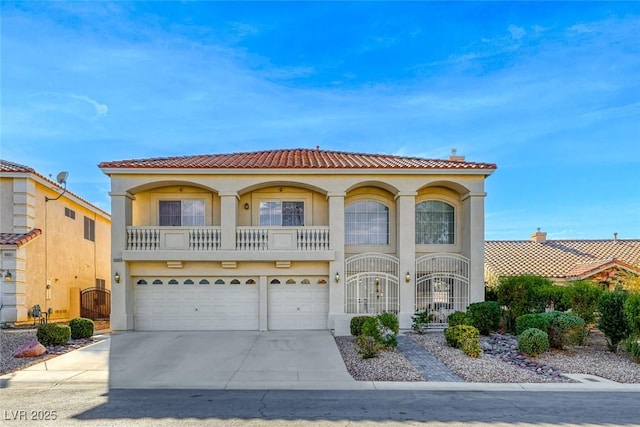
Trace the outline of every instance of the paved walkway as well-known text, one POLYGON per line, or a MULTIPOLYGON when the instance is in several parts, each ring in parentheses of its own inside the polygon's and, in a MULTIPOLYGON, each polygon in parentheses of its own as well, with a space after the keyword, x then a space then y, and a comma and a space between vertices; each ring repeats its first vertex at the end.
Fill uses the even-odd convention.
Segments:
POLYGON ((401 334, 398 338, 398 349, 426 380, 432 382, 463 382, 465 381, 454 373, 445 365, 432 354, 409 337, 401 334))

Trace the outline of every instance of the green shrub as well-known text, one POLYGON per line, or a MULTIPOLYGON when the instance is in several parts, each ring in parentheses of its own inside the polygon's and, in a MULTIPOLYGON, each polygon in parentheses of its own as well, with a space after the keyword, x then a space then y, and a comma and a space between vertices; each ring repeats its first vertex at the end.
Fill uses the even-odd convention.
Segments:
POLYGON ((575 345, 579 344, 583 341, 584 325, 584 320, 577 316, 559 311, 553 311, 542 314, 549 319, 549 327, 547 331, 549 339, 550 345, 553 348, 562 349, 568 345, 575 345))
POLYGON ((516 318, 516 322, 515 331, 518 336, 523 333, 527 329, 532 328, 536 328, 546 332, 550 326, 550 322, 549 318, 542 313, 533 313, 520 316, 516 318))
POLYGON ((467 311, 466 316, 471 324, 479 330, 480 334, 485 335, 489 335, 490 332, 495 332, 499 327, 502 314, 501 306, 496 301, 487 301, 483 302, 478 302, 470 304, 467 311))
POLYGON ((73 318, 69 323, 71 334, 71 338, 73 339, 88 338, 92 336, 94 332, 94 323, 91 319, 83 318, 73 318))
POLYGON ((388 312, 384 312, 377 315, 377 317, 382 325, 390 329, 394 334, 398 334, 399 330, 399 322, 398 318, 395 314, 388 312))
POLYGON ((361 355, 363 359, 367 359, 377 357, 383 347, 371 336, 359 335, 357 341, 357 352, 361 355))
POLYGON ((485 286, 485 296, 484 300, 487 301, 498 301, 497 288, 494 286, 485 286))
POLYGON ((528 328, 518 335, 518 350, 521 352, 531 356, 536 356, 549 350, 550 345, 549 338, 547 333, 537 328, 528 328))
POLYGON ((598 322, 598 328, 606 337, 608 341, 609 351, 616 352, 618 347, 619 343, 629 335, 627 319, 624 312, 624 305, 628 295, 626 291, 620 290, 614 290, 616 291, 603 293, 598 302, 598 308, 600 315, 598 322))
POLYGON ((624 304, 624 310, 625 316, 627 320, 628 329, 630 334, 640 335, 640 293, 631 293, 627 298, 624 304))
POLYGON ((379 323, 378 319, 374 317, 368 317, 362 325, 361 332, 360 336, 368 336, 374 338, 376 342, 380 343, 382 339, 381 338, 379 323))
POLYGON ((460 344, 460 349, 467 355, 475 358, 479 358, 482 352, 478 338, 464 337, 460 344))
POLYGON ((461 325, 470 325, 470 321, 467 317, 466 313, 464 312, 459 311, 455 311, 447 317, 448 327, 451 327, 461 325))
POLYGON ((564 294, 564 300, 571 310, 571 314, 575 315, 583 319, 586 324, 593 324, 596 319, 596 313, 598 309, 598 301, 603 292, 602 287, 588 280, 575 281, 565 287, 564 294))
POLYGON ((460 348, 463 342, 468 339, 479 341, 479 333, 478 329, 472 326, 468 325, 456 325, 458 326, 448 327, 444 332, 445 338, 448 345, 455 348, 460 348))
POLYGON ((37 332, 37 339, 43 346, 62 345, 66 344, 69 340, 71 336, 71 330, 69 326, 65 325, 60 325, 53 323, 47 323, 49 324, 39 325, 37 332))
POLYGON ((629 358, 635 362, 640 363, 640 335, 632 335, 625 340, 625 347, 629 358))
POLYGON ((371 316, 356 316, 351 319, 350 324, 350 331, 351 335, 356 336, 356 337, 361 335, 362 333, 362 327, 365 321, 369 318, 371 318, 371 316))
POLYGON ((420 334, 423 334, 425 330, 428 326, 430 322, 434 321, 434 315, 429 313, 427 309, 420 311, 416 311, 412 317, 411 315, 412 323, 412 330, 420 334))
POLYGON ((508 309, 506 327, 509 331, 513 331, 515 327, 515 319, 522 315, 531 313, 542 312, 549 303, 552 287, 552 283, 549 279, 537 276, 527 275, 511 276, 501 278, 497 287, 498 303, 508 309))
POLYGON ((541 291, 542 298, 547 301, 546 305, 551 305, 552 301, 554 310, 559 311, 566 311, 570 309, 570 305, 569 305, 567 300, 566 293, 567 288, 564 286, 553 285, 544 288, 541 291))
POLYGON ((398 343, 397 340, 397 335, 399 331, 399 322, 397 317, 394 313, 384 312, 377 316, 379 327, 381 339, 381 343, 384 347, 389 348, 397 348, 398 343))

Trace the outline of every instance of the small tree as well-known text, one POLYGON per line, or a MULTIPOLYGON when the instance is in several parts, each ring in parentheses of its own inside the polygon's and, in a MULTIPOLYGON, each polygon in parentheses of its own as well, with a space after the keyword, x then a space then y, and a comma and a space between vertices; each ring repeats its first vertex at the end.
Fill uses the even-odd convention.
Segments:
POLYGON ((617 288, 615 291, 603 293, 598 302, 598 308, 600 315, 598 322, 598 327, 604 334, 608 341, 608 347, 611 352, 616 352, 620 342, 628 336, 628 326, 627 319, 624 312, 624 305, 628 296, 627 292, 617 288))
POLYGON ((571 310, 571 313, 583 319, 587 325, 595 323, 596 315, 598 308, 598 302, 603 292, 602 288, 598 285, 588 280, 573 281, 566 287, 564 295, 567 304, 571 310))
POLYGON ((549 290, 553 287, 552 282, 548 279, 543 277, 530 275, 522 275, 520 276, 511 276, 501 278, 497 288, 498 302, 501 306, 505 306, 508 308, 507 325, 508 330, 512 331, 515 326, 515 319, 520 316, 529 313, 542 312, 549 303, 549 290))

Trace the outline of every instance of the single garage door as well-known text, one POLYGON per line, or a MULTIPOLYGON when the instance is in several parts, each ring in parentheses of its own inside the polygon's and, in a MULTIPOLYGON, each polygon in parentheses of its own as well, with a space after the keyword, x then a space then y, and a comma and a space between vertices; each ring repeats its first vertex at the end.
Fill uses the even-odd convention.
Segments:
POLYGON ((311 281, 307 279, 298 280, 294 279, 269 278, 268 283, 268 330, 322 330, 327 329, 329 298, 327 279, 323 278, 311 281))
POLYGON ((134 329, 143 331, 166 330, 257 330, 259 325, 259 288, 254 279, 232 280, 209 278, 176 278, 172 279, 156 278, 135 278, 134 282, 135 290, 134 319, 134 329))

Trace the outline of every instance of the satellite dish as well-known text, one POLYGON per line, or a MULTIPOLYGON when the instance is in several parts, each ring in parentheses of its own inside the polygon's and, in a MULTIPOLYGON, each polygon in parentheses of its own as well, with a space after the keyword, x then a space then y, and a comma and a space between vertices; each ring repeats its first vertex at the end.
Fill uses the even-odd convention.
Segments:
POLYGON ((56 179, 59 184, 66 184, 66 181, 68 176, 68 172, 67 171, 63 171, 59 173, 58 174, 56 178, 56 179))

